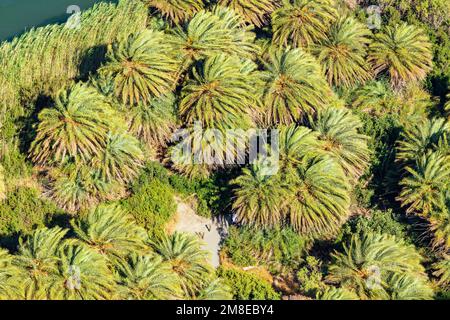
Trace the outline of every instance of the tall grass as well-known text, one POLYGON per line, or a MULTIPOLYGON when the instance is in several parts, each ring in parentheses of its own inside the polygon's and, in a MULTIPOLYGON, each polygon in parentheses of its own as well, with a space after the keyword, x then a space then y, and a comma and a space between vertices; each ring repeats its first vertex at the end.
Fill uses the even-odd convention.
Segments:
POLYGON ((11 41, 0 44, 0 115, 4 115, 18 105, 31 101, 41 94, 50 95, 73 80, 82 78, 95 69, 101 61, 105 51, 105 47, 117 38, 125 37, 132 33, 145 28, 148 14, 146 7, 140 1, 132 0, 120 0, 119 4, 100 3, 81 14, 80 27, 76 29, 70 28, 63 24, 46 26, 41 28, 34 29, 11 41))

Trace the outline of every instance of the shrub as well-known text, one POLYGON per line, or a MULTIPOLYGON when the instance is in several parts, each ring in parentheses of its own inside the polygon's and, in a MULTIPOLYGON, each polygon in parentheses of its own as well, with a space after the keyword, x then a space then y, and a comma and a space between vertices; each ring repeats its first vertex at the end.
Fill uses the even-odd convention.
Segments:
POLYGON ((174 193, 172 188, 167 184, 158 180, 150 180, 140 185, 134 186, 132 196, 122 202, 125 209, 136 219, 137 223, 147 229, 151 235, 160 235, 164 230, 164 226, 176 212, 176 205, 174 201, 174 193))
POLYGON ((293 269, 297 268, 306 252, 310 243, 306 238, 300 235, 290 228, 284 228, 266 229, 258 230, 251 227, 239 227, 232 226, 229 230, 229 235, 225 241, 224 249, 231 259, 234 264, 245 267, 262 264, 269 267, 270 271, 276 273, 280 272, 284 268, 293 269))
POLYGON ((222 267, 218 269, 218 276, 224 279, 225 283, 230 287, 233 295, 233 299, 240 300, 279 300, 281 295, 273 289, 270 283, 253 274, 233 269, 227 269, 222 267))
POLYGON ((9 191, 7 199, 0 204, 0 244, 13 248, 17 235, 29 235, 34 229, 42 227, 51 221, 52 216, 58 214, 62 213, 54 204, 49 201, 40 198, 37 190, 25 187, 9 191))

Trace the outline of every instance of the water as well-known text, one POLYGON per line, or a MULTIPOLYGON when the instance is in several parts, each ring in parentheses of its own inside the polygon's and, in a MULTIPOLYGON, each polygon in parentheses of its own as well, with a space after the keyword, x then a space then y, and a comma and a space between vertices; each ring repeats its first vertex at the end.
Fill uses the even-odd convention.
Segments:
MULTIPOLYGON (((53 23, 60 23, 66 21, 76 7, 69 7, 73 5, 77 6, 82 10, 92 7, 97 2, 103 1, 101 0, 0 0, 0 40, 7 40, 22 33, 31 28, 53 23), (66 12, 71 11, 71 13, 66 12)), ((115 1, 107 1, 110 2, 117 2, 115 1)))

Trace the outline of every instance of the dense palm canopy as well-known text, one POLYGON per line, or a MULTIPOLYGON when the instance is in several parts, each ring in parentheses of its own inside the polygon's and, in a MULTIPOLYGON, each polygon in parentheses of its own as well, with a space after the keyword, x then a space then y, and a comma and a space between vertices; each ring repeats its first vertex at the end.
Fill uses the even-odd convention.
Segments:
POLYGON ((75 232, 78 238, 90 248, 94 250, 100 254, 112 259, 125 256, 130 253, 145 250, 145 242, 147 238, 145 230, 138 226, 131 216, 125 213, 120 207, 114 206, 100 206, 92 210, 84 217, 72 223, 75 232))
POLYGON ((197 12, 203 9, 205 0, 143 0, 147 5, 160 11, 163 16, 167 18, 175 24, 179 24, 184 22, 190 18, 197 12))
POLYGON ((340 0, 120 0, 103 2, 71 18, 68 25, 54 25, 34 29, 12 40, 0 43, 0 285, 0 299, 66 300, 129 299, 281 299, 288 293, 314 299, 449 299, 450 279, 450 131, 448 114, 449 40, 446 0, 381 0, 382 26, 376 27, 377 12, 366 1, 340 0), (82 22, 77 31, 67 27, 80 16, 82 22))
POLYGON ((79 84, 60 91, 56 98, 54 107, 45 109, 39 114, 39 124, 36 137, 31 147, 31 157, 36 163, 45 164, 56 162, 60 163, 72 159, 86 162, 91 158, 100 154, 105 145, 105 139, 109 128, 115 121, 115 116, 110 106, 106 103, 104 98, 95 90, 83 84, 79 84))
POLYGON ((410 125, 402 132, 398 148, 397 158, 402 161, 407 163, 415 160, 434 152, 438 152, 444 154, 450 154, 449 142, 450 132, 450 127, 448 122, 441 118, 437 118, 433 119, 425 119, 410 125))
POLYGON ((181 99, 178 111, 186 124, 194 124, 195 121, 199 121, 204 127, 225 129, 237 127, 246 122, 250 123, 250 109, 255 103, 254 84, 254 70, 256 66, 249 62, 241 64, 238 58, 220 55, 207 59, 198 67, 193 69, 193 78, 185 84, 181 93, 181 99))
POLYGON ((284 0, 283 5, 272 14, 273 40, 274 44, 287 46, 292 45, 295 47, 307 47, 322 40, 326 37, 326 32, 329 25, 336 19, 337 13, 333 6, 334 0, 328 0, 311 1, 305 0, 284 0))
POLYGON ((161 239, 154 242, 153 247, 156 253, 160 255, 165 262, 168 263, 172 271, 178 278, 181 284, 182 289, 187 296, 192 296, 197 290, 201 289, 202 284, 207 283, 211 271, 211 267, 208 262, 208 252, 201 250, 202 243, 200 241, 197 237, 189 234, 179 233, 174 233, 173 235, 167 236, 163 236, 161 239))
POLYGON ((422 30, 411 25, 403 24, 396 26, 388 26, 381 32, 376 34, 374 41, 370 46, 369 60, 373 65, 375 73, 385 72, 389 74, 391 83, 394 87, 400 87, 409 82, 419 81, 423 80, 431 69, 432 65, 432 59, 431 44, 422 30))
POLYGON ((179 67, 179 63, 175 57, 173 50, 169 49, 169 37, 161 32, 147 30, 140 33, 132 35, 126 40, 115 43, 109 51, 107 57, 107 63, 98 71, 104 76, 113 78, 114 84, 115 94, 120 101, 125 104, 134 105, 142 102, 146 103, 150 101, 152 97, 158 97, 171 91, 176 81, 177 73, 179 67))
POLYGON ((115 181, 124 182, 128 182, 137 176, 140 167, 141 167, 144 157, 138 140, 127 133, 123 132, 109 132, 105 140, 105 146, 104 150, 99 157, 93 158, 92 163, 93 167, 98 169, 101 178, 107 182, 115 181))
POLYGON ((11 299, 16 298, 19 290, 17 285, 19 281, 20 273, 18 268, 12 264, 13 260, 13 256, 9 254, 7 250, 1 249, 0 252, 0 300, 11 299))
POLYGON ((334 85, 346 87, 351 87, 359 83, 363 83, 371 78, 370 65, 366 61, 367 48, 370 41, 370 31, 366 26, 351 17, 340 17, 336 22, 331 25, 325 38, 315 47, 314 51, 320 63, 330 85, 334 85))
POLYGON ((58 250, 58 259, 57 268, 48 286, 47 291, 50 299, 55 300, 87 300, 106 299, 111 298, 115 288, 114 276, 108 268, 106 259, 99 254, 83 245, 75 245, 64 243, 58 250))
POLYGON ((92 207, 100 202, 113 200, 123 195, 125 191, 123 186, 116 181, 108 182, 102 179, 99 172, 85 165, 68 164, 59 169, 52 169, 49 175, 50 182, 47 194, 52 199, 62 208, 70 212, 74 212, 92 207))
POLYGON ((263 94, 263 103, 267 113, 268 122, 274 124, 289 124, 293 122, 298 121, 306 114, 312 114, 323 107, 326 103, 332 99, 333 95, 325 79, 320 71, 320 67, 312 56, 300 49, 273 49, 270 53, 269 61, 264 63, 266 70, 263 74, 264 81, 263 94))
POLYGON ((346 220, 349 214, 350 197, 349 196, 350 187, 344 174, 338 163, 332 159, 326 157, 322 157, 306 161, 287 173, 287 178, 291 186, 292 194, 288 201, 288 205, 289 217, 291 225, 302 234, 317 236, 328 236, 333 235, 346 220))
POLYGON ((152 99, 148 104, 141 103, 127 111, 127 118, 130 132, 140 139, 145 145, 152 148, 156 148, 160 146, 164 147, 171 138, 171 135, 177 127, 177 123, 175 105, 175 96, 171 94, 170 95, 152 99))
POLYGON ((229 7, 238 13, 247 21, 253 24, 257 27, 261 27, 267 24, 271 13, 279 6, 280 0, 219 0, 218 3, 220 5, 229 7))
POLYGON ((409 213, 415 213, 427 216, 435 209, 442 207, 444 198, 443 195, 450 187, 450 164, 449 157, 435 153, 431 153, 418 159, 415 164, 406 167, 407 176, 401 180, 400 184, 402 190, 398 198, 401 202, 403 206, 407 207, 406 211, 409 213))
POLYGON ((121 279, 119 283, 119 297, 129 300, 150 300, 173 299, 181 296, 181 288, 178 280, 176 276, 173 272, 169 264, 163 262, 161 257, 152 255, 141 255, 134 253, 120 262, 118 268, 121 279))
POLYGON ((353 235, 349 244, 345 246, 343 252, 333 253, 334 260, 330 267, 329 280, 338 283, 344 288, 357 294, 360 299, 430 299, 434 293, 427 283, 427 277, 421 264, 422 258, 412 245, 408 245, 392 236, 372 233, 360 235, 353 235))
POLYGON ((370 152, 368 148, 368 137, 358 132, 362 128, 362 123, 358 117, 352 114, 351 110, 331 108, 319 112, 316 119, 312 123, 312 128, 319 133, 319 139, 321 142, 321 149, 327 154, 336 159, 348 175, 357 179, 363 174, 369 163, 370 157, 370 152))
POLYGON ((233 210, 235 211, 238 221, 245 224, 255 225, 260 227, 269 226, 273 226, 281 224, 285 218, 287 200, 289 194, 285 184, 279 176, 271 174, 263 161, 255 164, 250 168, 244 168, 241 175, 232 182, 237 186, 235 193, 235 200, 233 204, 233 210))
POLYGON ((173 42, 174 47, 180 52, 182 59, 184 68, 187 68, 194 61, 219 54, 237 55, 243 58, 252 58, 256 51, 256 47, 254 44, 255 35, 252 31, 252 28, 246 25, 240 16, 230 9, 218 6, 211 11, 201 11, 194 16, 185 27, 177 27, 174 32, 175 38, 173 42))

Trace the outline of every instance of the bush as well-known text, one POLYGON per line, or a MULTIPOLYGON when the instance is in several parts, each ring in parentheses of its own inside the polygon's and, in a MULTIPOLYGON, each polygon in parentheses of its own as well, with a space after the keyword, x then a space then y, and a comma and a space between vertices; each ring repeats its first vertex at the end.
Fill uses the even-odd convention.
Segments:
POLYGON ((299 282, 300 292, 308 296, 315 297, 319 293, 323 292, 327 287, 327 286, 323 280, 323 276, 324 274, 322 266, 322 262, 316 258, 312 256, 308 256, 304 265, 300 269, 297 273, 297 278, 299 282))
POLYGON ((391 209, 386 211, 376 210, 372 212, 371 216, 368 217, 358 216, 348 221, 343 227, 340 234, 337 238, 338 243, 343 240, 346 241, 351 238, 352 234, 357 233, 362 234, 362 233, 371 231, 375 233, 392 235, 399 239, 403 239, 407 242, 411 242, 408 236, 408 225, 401 222, 399 218, 395 215, 391 209))
POLYGON ((229 234, 224 245, 224 249, 234 264, 241 266, 250 266, 263 264, 269 268, 272 273, 276 273, 281 272, 283 268, 296 269, 301 262, 310 244, 307 238, 303 237, 290 228, 280 228, 260 230, 250 227, 240 227, 232 226, 229 230, 229 234))
POLYGON ((174 193, 172 188, 167 184, 158 180, 151 180, 139 185, 135 185, 133 188, 133 195, 130 197, 122 201, 123 207, 136 219, 137 223, 147 229, 151 235, 160 235, 164 230, 165 224, 169 221, 176 211, 177 207, 174 201, 174 193))
POLYGON ((1 244, 14 250, 14 245, 16 240, 19 235, 29 235, 33 230, 44 226, 49 223, 54 215, 62 213, 54 204, 49 201, 39 198, 39 192, 31 188, 19 188, 9 192, 7 198, 0 205, 0 242, 1 244))
POLYGON ((217 272, 219 277, 221 277, 230 288, 233 295, 233 299, 238 300, 279 300, 281 295, 273 289, 270 283, 253 274, 242 271, 220 267, 217 272))

